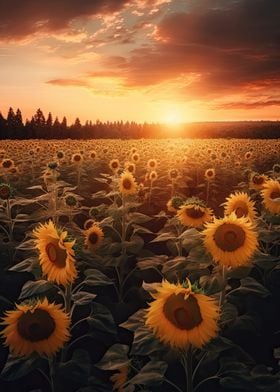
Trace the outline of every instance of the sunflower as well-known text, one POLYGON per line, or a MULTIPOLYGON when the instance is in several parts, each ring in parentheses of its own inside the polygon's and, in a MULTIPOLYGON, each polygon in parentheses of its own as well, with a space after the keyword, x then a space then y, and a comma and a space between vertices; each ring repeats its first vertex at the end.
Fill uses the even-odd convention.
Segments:
POLYGON ((278 163, 274 164, 272 169, 274 173, 278 175, 280 172, 280 164, 276 164, 278 163))
POLYGON ((38 225, 40 226, 32 231, 36 239, 35 242, 35 246, 39 253, 39 259, 43 274, 46 275, 47 279, 55 282, 58 284, 66 285, 73 282, 77 276, 77 271, 75 266, 74 253, 73 247, 76 241, 65 241, 67 236, 67 231, 59 232, 51 220, 47 223, 38 225))
POLYGON ((12 159, 6 158, 8 159, 3 159, 3 161, 1 163, 2 168, 7 170, 11 169, 14 165, 14 161, 12 159))
POLYGON ((169 180, 174 181, 177 179, 178 179, 179 175, 179 173, 177 169, 170 169, 168 172, 168 176, 169 180))
POLYGON ((157 166, 157 160, 155 159, 149 159, 147 163, 147 166, 148 170, 155 170, 157 166))
POLYGON ((102 242, 104 238, 104 234, 102 230, 98 225, 94 224, 93 224, 84 232, 85 236, 85 242, 84 240, 85 247, 91 251, 93 251, 97 249, 100 245, 102 242))
POLYGON ((56 154, 57 159, 62 160, 63 159, 65 155, 64 151, 57 151, 56 154))
POLYGON ((95 160, 97 156, 97 155, 96 151, 92 150, 89 152, 89 157, 93 160, 95 160))
POLYGON ((245 160, 250 160, 252 157, 253 156, 252 151, 249 151, 245 153, 244 156, 245 160))
POLYGON ((55 162, 49 162, 47 166, 49 169, 55 171, 58 167, 58 163, 54 161, 55 162))
POLYGON ((0 199, 5 200, 6 200, 10 199, 13 195, 13 190, 9 183, 0 183, 0 199))
POLYGON ((189 281, 188 286, 179 284, 173 284, 163 280, 156 293, 152 294, 154 301, 150 303, 146 315, 146 325, 151 328, 156 337, 173 348, 186 348, 190 343, 195 347, 200 348, 217 335, 218 327, 217 323, 219 316, 219 308, 214 299, 203 294, 194 292, 189 281))
POLYGON ((69 194, 64 197, 64 201, 66 205, 66 206, 70 207, 74 207, 77 206, 78 202, 78 201, 75 195, 69 194))
POLYGON ((137 150, 134 146, 132 149, 131 147, 130 154, 132 155, 136 153, 137 151, 137 150))
POLYGON ((233 212, 236 214, 237 218, 243 217, 247 217, 253 221, 256 217, 256 211, 254 207, 255 203, 255 202, 251 200, 249 196, 244 192, 237 192, 235 193, 230 195, 226 200, 228 200, 224 204, 224 213, 225 215, 229 215, 233 212))
POLYGON ((57 172, 49 169, 48 169, 46 170, 45 170, 42 177, 43 177, 43 180, 46 186, 49 186, 55 184, 59 175, 57 172))
POLYGON ((266 181, 264 185, 264 188, 261 192, 262 197, 265 208, 271 213, 276 214, 280 214, 280 185, 279 181, 271 179, 267 181, 266 181))
POLYGON ((139 162, 140 158, 139 154, 136 152, 131 156, 131 158, 135 164, 136 163, 139 162))
POLYGON ((123 173, 122 172, 121 178, 120 176, 119 187, 120 193, 124 195, 133 195, 137 193, 137 184, 132 173, 131 173, 127 171, 123 173))
POLYGON ((213 180, 215 177, 215 169, 213 168, 208 168, 210 169, 206 169, 204 175, 205 179, 208 181, 213 180))
POLYGON ((125 166, 125 170, 130 172, 130 173, 134 174, 136 170, 136 168, 135 164, 130 162, 126 162, 124 166, 125 166))
POLYGON ((83 161, 83 157, 81 153, 74 153, 71 158, 71 162, 77 165, 81 165, 83 161))
POLYGON ((61 305, 57 305, 53 303, 49 303, 47 299, 45 298, 39 301, 24 303, 16 305, 16 310, 11 310, 6 312, 2 320, 1 324, 5 326, 1 333, 2 336, 5 340, 5 346, 8 346, 13 354, 17 356, 28 356, 35 352, 41 355, 51 356, 61 349, 68 340, 70 336, 69 332, 70 320, 68 315, 61 309, 61 305))
POLYGON ((181 197, 177 196, 174 196, 168 201, 166 206, 168 211, 171 212, 177 213, 177 212, 182 205, 183 205, 184 201, 181 197))
POLYGON ((120 166, 120 163, 118 159, 113 159, 109 162, 109 166, 111 170, 115 173, 119 170, 120 166))
POLYGON ((124 390, 124 386, 128 379, 129 369, 129 368, 126 364, 119 369, 117 373, 113 374, 110 378, 113 384, 113 391, 123 392, 124 390))
POLYGON ((191 198, 186 201, 179 209, 177 213, 178 218, 183 225, 193 227, 198 227, 211 220, 213 214, 211 209, 207 207, 201 200, 195 198, 191 198))
POLYGON ((152 171, 148 174, 148 178, 151 182, 155 182, 153 181, 157 180, 158 176, 157 172, 154 170, 152 171))
POLYGON ((237 218, 234 212, 229 215, 220 219, 214 219, 214 222, 207 224, 206 228, 203 232, 204 236, 204 245, 211 254, 215 261, 223 265, 236 267, 250 263, 251 258, 256 250, 258 245, 257 236, 251 221, 244 217, 237 218))
POLYGON ((262 174, 254 173, 252 173, 249 180, 249 187, 252 189, 258 190, 262 190, 263 189, 265 184, 268 179, 266 175, 262 174))
POLYGON ((12 168, 8 169, 8 173, 13 174, 11 175, 15 175, 19 174, 20 171, 19 171, 18 167, 14 166, 15 167, 10 167, 12 168))

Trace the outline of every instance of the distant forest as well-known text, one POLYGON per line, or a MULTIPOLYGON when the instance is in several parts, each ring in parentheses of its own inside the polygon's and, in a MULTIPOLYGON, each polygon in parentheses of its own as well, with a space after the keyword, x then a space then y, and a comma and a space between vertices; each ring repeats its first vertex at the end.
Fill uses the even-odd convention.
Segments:
POLYGON ((68 124, 66 117, 59 121, 58 117, 53 118, 50 112, 46 117, 39 108, 29 121, 28 118, 24 123, 20 109, 14 110, 9 108, 6 119, 0 112, 0 139, 64 139, 68 138, 79 139, 106 138, 154 138, 177 137, 204 138, 254 138, 267 139, 280 138, 280 121, 259 121, 215 122, 188 123, 180 125, 170 125, 155 123, 149 123, 139 124, 135 122, 131 122, 115 121, 116 122, 87 121, 83 125, 78 117, 73 124, 68 124))

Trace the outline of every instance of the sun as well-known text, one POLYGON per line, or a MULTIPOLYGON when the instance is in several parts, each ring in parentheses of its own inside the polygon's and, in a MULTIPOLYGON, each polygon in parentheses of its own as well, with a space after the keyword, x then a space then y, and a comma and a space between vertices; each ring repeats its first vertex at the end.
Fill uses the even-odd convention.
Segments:
POLYGON ((164 117, 164 121, 166 124, 173 125, 177 125, 181 123, 182 123, 182 119, 180 115, 177 111, 169 111, 171 112, 167 112, 164 117))

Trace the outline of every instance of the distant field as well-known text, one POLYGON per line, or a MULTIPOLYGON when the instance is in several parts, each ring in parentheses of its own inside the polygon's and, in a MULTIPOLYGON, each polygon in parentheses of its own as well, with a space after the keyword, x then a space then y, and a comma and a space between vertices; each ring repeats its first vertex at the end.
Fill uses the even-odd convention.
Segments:
POLYGON ((241 391, 245 384, 248 391, 277 391, 279 386, 278 372, 280 319, 279 312, 280 289, 279 280, 280 233, 280 140, 209 139, 67 140, 57 141, 36 140, 22 141, 0 141, 0 309, 2 318, 19 303, 29 304, 44 298, 61 305, 72 326, 67 339, 57 336, 50 347, 43 345, 43 335, 33 332, 42 325, 39 318, 30 336, 31 321, 23 327, 24 321, 17 325, 17 339, 8 341, 5 331, 0 350, 0 387, 8 391, 91 391, 185 391, 184 366, 190 366, 181 357, 187 348, 193 362, 195 391, 241 391), (147 322, 147 304, 152 301, 163 280, 179 285, 176 291, 169 287, 171 300, 162 310, 160 324, 169 328, 151 327, 158 317, 147 322), (215 301, 219 315, 206 306, 196 310, 202 293, 215 301), (214 221, 217 232, 207 246, 207 230, 214 221), (190 305, 184 296, 191 283, 194 304, 190 305), (123 376, 124 382, 116 385, 116 375, 123 376), (52 362, 46 360, 52 347, 52 362), (226 222, 218 233, 219 222, 226 222), (182 344, 175 338, 182 335, 182 344))

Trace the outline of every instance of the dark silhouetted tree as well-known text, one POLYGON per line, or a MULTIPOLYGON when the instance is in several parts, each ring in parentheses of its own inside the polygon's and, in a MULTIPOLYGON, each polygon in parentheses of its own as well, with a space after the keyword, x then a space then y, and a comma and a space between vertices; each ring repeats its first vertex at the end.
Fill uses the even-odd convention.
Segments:
POLYGON ((6 120, 3 116, 1 112, 0 113, 0 137, 1 139, 5 139, 6 138, 5 136, 6 124, 6 120))
POLYGON ((53 125, 53 123, 52 114, 49 112, 46 122, 46 126, 48 130, 49 129, 50 131, 50 129, 53 125))
POLYGON ((8 111, 7 120, 7 127, 6 125, 7 133, 7 138, 15 139, 16 137, 16 116, 12 107, 10 107, 8 111))
POLYGON ((17 139, 21 139, 23 134, 24 127, 22 119, 22 114, 19 108, 18 108, 16 112, 15 119, 15 136, 17 139))

